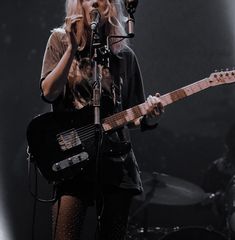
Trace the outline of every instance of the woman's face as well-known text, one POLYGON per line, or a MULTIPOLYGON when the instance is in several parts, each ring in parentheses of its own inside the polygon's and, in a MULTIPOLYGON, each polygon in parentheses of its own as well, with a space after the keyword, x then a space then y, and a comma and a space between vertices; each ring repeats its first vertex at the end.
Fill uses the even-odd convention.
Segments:
POLYGON ((109 4, 109 0, 82 0, 82 8, 83 6, 85 16, 84 16, 88 24, 88 26, 91 22, 90 12, 95 9, 99 9, 98 10, 101 16, 101 24, 102 24, 106 21, 107 17, 106 17, 107 15, 108 7, 110 3, 109 4))

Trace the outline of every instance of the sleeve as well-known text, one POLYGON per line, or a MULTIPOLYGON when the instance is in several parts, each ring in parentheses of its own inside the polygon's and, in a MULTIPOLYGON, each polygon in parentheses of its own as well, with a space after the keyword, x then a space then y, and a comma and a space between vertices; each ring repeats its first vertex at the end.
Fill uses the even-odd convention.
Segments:
POLYGON ((41 96, 43 100, 50 103, 43 95, 41 85, 42 82, 46 77, 56 66, 62 57, 63 55, 63 48, 62 41, 61 43, 58 33, 59 32, 53 31, 48 40, 45 51, 43 59, 41 73, 40 84, 41 96))
MULTIPOLYGON (((142 77, 139 65, 137 58, 135 54, 132 50, 130 50, 128 60, 126 63, 127 78, 127 82, 126 84, 127 88, 126 99, 124 99, 124 101, 123 108, 126 109, 142 103, 146 100, 145 94, 142 77)), ((141 131, 150 130, 156 128, 158 125, 158 120, 154 119, 149 119, 148 117, 144 116, 141 120, 141 122, 140 127, 141 131)))
POLYGON ((41 81, 54 69, 60 60, 62 56, 62 53, 60 45, 61 45, 59 38, 56 32, 52 32, 51 36, 49 38, 47 43, 46 48, 43 59, 41 74, 41 81))
POLYGON ((124 87, 125 95, 124 93, 125 98, 123 100, 123 108, 126 109, 142 103, 146 100, 145 96, 144 89, 142 77, 139 65, 137 58, 134 52, 130 49, 129 50, 127 54, 125 62, 125 66, 126 72, 124 82, 124 87))

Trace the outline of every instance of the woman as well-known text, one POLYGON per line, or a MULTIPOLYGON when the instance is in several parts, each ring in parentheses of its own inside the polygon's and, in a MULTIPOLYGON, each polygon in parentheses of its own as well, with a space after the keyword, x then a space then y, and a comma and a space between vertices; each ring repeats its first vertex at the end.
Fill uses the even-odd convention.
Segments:
MULTIPOLYGON (((124 18, 121 0, 66 0, 66 16, 64 25, 60 28, 53 30, 47 44, 42 67, 41 84, 42 96, 44 100, 52 104, 53 111, 77 111, 92 104, 92 60, 93 52, 91 46, 91 13, 95 8, 100 14, 100 21, 97 28, 99 39, 99 50, 106 44, 107 36, 119 35, 126 35, 124 28, 124 18)), ((133 195, 141 193, 142 187, 137 164, 132 150, 128 148, 128 151, 112 156, 101 153, 102 163, 99 170, 99 174, 94 174, 94 167, 89 169, 71 180, 62 182, 56 185, 57 193, 57 200, 53 206, 53 239, 60 240, 69 240, 80 239, 83 222, 87 207, 93 204, 96 198, 99 219, 98 230, 98 239, 107 240, 125 240, 129 208, 133 195), (100 176, 98 186, 96 176, 100 176)), ((145 100, 140 72, 136 58, 133 52, 127 45, 127 40, 110 38, 108 43, 111 49, 107 66, 104 60, 98 62, 98 68, 102 83, 101 114, 118 112, 144 102, 145 100)), ((163 108, 160 99, 154 96, 149 96, 146 102, 148 117, 135 119, 130 125, 139 125, 143 128, 148 128, 147 119, 161 114, 163 108)), ((127 126, 107 135, 108 141, 117 143, 129 140, 127 126)))

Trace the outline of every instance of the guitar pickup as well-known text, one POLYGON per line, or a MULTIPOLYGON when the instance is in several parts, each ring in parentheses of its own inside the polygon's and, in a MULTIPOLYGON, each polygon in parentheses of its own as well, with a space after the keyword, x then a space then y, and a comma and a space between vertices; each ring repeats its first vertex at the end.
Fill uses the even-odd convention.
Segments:
POLYGON ((87 152, 82 152, 78 154, 71 157, 65 159, 59 162, 57 162, 52 165, 52 169, 54 172, 58 172, 67 168, 77 164, 81 162, 89 159, 89 156, 87 152))
POLYGON ((81 140, 76 129, 70 129, 70 130, 63 132, 59 134, 57 134, 57 140, 61 150, 64 151, 71 149, 77 146, 81 145, 81 140))

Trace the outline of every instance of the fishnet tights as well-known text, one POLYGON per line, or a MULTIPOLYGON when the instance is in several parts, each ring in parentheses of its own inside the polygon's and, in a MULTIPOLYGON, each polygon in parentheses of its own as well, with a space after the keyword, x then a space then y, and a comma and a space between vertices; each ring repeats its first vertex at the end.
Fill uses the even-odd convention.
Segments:
MULTIPOLYGON (((101 205, 99 205, 99 211, 101 214, 101 218, 99 226, 98 224, 97 239, 100 240, 125 240, 128 218, 129 211, 131 199, 131 195, 126 191, 121 190, 114 193, 108 193, 104 194, 103 200, 101 205)), ((72 196, 62 196, 54 205, 52 209, 53 223, 53 240, 80 240, 86 213, 87 206, 83 204, 81 200, 76 197, 72 196)))
POLYGON ((86 213, 87 207, 83 205, 83 203, 77 198, 73 196, 62 196, 54 205, 52 209, 53 234, 52 239, 55 240, 80 240, 81 238, 82 227, 83 225, 86 213))

